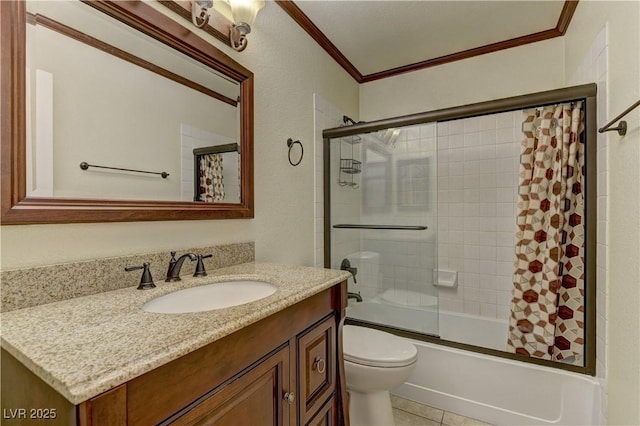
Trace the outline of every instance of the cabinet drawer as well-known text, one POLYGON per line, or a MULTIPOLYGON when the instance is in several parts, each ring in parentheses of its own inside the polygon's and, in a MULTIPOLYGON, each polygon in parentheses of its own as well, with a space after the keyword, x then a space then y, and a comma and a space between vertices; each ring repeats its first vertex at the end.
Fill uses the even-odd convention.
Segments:
POLYGON ((298 391, 299 397, 300 424, 306 424, 323 405, 334 391, 335 387, 336 363, 336 323, 333 315, 328 317, 298 337, 298 357, 299 385, 298 391))

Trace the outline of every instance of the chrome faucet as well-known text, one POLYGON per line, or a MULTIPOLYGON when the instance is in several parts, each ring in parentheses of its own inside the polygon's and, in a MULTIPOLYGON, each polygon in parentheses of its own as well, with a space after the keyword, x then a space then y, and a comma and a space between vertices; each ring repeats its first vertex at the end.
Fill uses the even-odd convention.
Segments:
POLYGON ((183 263, 187 257, 192 261, 197 260, 197 256, 192 253, 188 253, 181 256, 177 259, 175 258, 176 252, 172 250, 171 254, 171 258, 168 269, 167 273, 166 282, 172 282, 181 280, 180 275, 180 271, 183 263))

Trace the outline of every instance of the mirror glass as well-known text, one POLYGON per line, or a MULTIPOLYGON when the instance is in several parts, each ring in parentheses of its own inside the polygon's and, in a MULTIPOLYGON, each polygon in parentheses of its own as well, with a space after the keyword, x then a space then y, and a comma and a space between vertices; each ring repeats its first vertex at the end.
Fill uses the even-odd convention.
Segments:
POLYGON ((214 203, 241 203, 240 112, 240 83, 83 3, 66 1, 46 2, 27 2, 26 50, 26 196, 40 198, 184 201, 214 203))

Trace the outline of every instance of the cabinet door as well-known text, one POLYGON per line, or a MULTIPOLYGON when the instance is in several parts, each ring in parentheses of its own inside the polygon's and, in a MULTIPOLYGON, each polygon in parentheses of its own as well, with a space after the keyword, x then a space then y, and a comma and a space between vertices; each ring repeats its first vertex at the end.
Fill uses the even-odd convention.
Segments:
POLYGON ((298 337, 298 349, 299 393, 299 411, 301 424, 306 424, 324 404, 335 389, 336 365, 336 327, 335 318, 333 314, 298 337))
POLYGON ((127 426, 126 407, 126 385, 121 385, 102 394, 95 397, 88 401, 83 403, 78 406, 78 419, 77 424, 81 426, 127 426))
POLYGON ((332 426, 336 425, 336 410, 335 399, 333 396, 306 425, 307 426, 332 426))
POLYGON ((229 382, 223 384, 197 401, 185 410, 186 412, 172 422, 173 425, 213 425, 248 426, 289 425, 290 411, 296 406, 286 402, 284 398, 289 382, 289 348, 285 347, 272 355, 249 370, 237 376, 229 382))

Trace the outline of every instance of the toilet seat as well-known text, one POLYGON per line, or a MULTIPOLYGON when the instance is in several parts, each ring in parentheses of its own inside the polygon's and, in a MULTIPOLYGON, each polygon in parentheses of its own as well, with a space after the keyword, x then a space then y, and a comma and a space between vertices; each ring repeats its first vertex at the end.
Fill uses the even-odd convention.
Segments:
POLYGON ((373 367, 401 367, 409 365, 417 361, 417 350, 415 346, 409 342, 392 334, 369 328, 363 327, 347 325, 343 327, 344 357, 345 361, 373 367))

